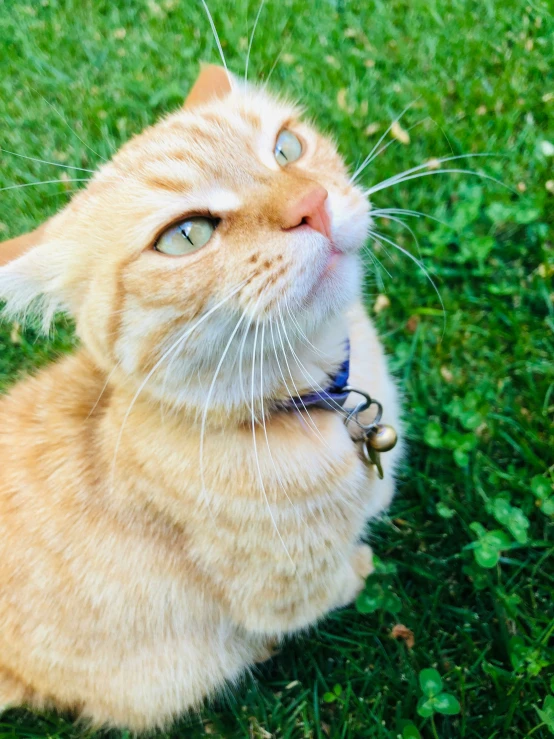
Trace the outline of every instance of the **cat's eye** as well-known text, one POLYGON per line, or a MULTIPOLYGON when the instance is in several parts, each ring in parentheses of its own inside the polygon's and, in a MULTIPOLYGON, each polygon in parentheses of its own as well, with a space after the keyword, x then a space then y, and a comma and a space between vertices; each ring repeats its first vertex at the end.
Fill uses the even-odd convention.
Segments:
POLYGON ((195 216, 187 219, 173 226, 163 233, 155 243, 154 248, 158 251, 168 255, 177 256, 187 254, 195 251, 207 244, 216 228, 216 221, 207 217, 195 216))
POLYGON ((302 144, 296 135, 287 129, 283 129, 279 134, 276 143, 274 153, 277 161, 282 167, 299 159, 302 153, 302 144))

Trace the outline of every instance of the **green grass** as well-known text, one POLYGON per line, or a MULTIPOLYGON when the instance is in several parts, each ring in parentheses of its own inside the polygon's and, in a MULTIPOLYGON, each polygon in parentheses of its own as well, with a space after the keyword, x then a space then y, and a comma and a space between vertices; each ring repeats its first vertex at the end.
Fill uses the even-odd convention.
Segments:
MULTIPOLYGON (((401 255, 390 260, 383 246, 374 249, 387 271, 380 286, 368 263, 368 306, 371 311, 377 292, 386 292, 391 305, 375 316, 404 396, 410 450, 390 516, 372 527, 371 540, 377 554, 397 571, 371 578, 400 599, 400 612, 361 614, 354 607, 332 614, 316 629, 288 643, 277 657, 201 713, 175 725, 165 736, 180 737, 395 737, 402 733, 402 720, 412 720, 424 737, 546 737, 552 733, 536 711, 554 691, 554 533, 551 496, 554 476, 554 251, 552 238, 554 158, 546 142, 554 143, 553 19, 543 1, 445 0, 268 1, 261 15, 251 57, 250 77, 262 80, 282 52, 272 75, 272 84, 299 97, 324 128, 334 133, 348 162, 362 161, 392 119, 413 102, 401 125, 410 130, 410 144, 393 143, 366 171, 363 180, 368 186, 435 156, 493 151, 503 157, 468 160, 467 166, 500 179, 520 194, 467 175, 426 177, 375 194, 375 206, 418 209, 447 223, 411 218, 425 262, 439 288, 446 310, 446 326, 436 294, 413 262, 401 255), (463 709, 459 715, 424 719, 417 714, 419 670, 434 666, 463 709), (482 543, 472 522, 505 533, 501 551, 482 543), (413 650, 388 636, 394 623, 405 623, 416 635, 413 650), (370 124, 380 125, 378 133, 364 133, 370 124)), ((23 155, 92 168, 136 131, 179 104, 196 73, 198 59, 217 61, 217 51, 200 2, 121 0, 19 2, 0 0, 1 73, 0 78, 0 146, 23 155)), ((4 191, 0 195, 0 235, 5 238, 37 224, 63 205, 75 183, 62 183, 4 191)), ((54 340, 46 344, 30 331, 19 339, 10 325, 0 329, 0 383, 5 386, 18 374, 72 346, 71 327, 61 322, 54 340)), ((248 35, 258 8, 252 1, 210 0, 231 70, 243 71, 248 35)), ((67 718, 12 710, 0 718, 0 737, 71 737, 88 733, 67 718)), ((0 153, 0 187, 59 178, 64 170, 0 153)), ((409 233, 396 223, 379 222, 388 237, 417 254, 409 233)))

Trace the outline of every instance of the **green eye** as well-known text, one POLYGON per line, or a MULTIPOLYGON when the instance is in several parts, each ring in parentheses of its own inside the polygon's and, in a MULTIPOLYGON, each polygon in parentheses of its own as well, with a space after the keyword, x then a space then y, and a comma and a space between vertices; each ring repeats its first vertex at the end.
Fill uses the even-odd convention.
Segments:
POLYGON ((197 216, 186 219, 172 227, 162 234, 156 243, 154 248, 158 251, 168 255, 183 255, 196 251, 205 245, 210 239, 216 227, 216 223, 211 219, 205 217, 197 216))
POLYGON ((284 166, 299 159, 302 153, 302 145, 299 139, 290 131, 284 128, 278 135, 274 152, 277 162, 282 166, 284 166))

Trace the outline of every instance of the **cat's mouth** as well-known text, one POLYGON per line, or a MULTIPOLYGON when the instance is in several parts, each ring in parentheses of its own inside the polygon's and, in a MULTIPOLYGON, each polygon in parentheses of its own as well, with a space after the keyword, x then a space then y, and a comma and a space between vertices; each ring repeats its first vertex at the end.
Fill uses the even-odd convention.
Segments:
POLYGON ((319 277, 319 281, 323 280, 325 277, 335 270, 342 256, 344 256, 342 251, 340 251, 332 242, 329 256, 323 269, 319 277))

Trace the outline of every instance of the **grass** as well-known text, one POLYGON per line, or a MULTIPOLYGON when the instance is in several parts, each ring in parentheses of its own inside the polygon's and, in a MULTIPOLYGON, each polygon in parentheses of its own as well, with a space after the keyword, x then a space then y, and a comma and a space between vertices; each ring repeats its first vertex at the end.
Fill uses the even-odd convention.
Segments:
MULTIPOLYGON (((390 515, 370 530, 373 548, 392 571, 373 576, 360 605, 333 614, 305 636, 290 641, 279 656, 197 715, 182 720, 163 736, 343 738, 417 736, 409 721, 426 737, 545 737, 554 733, 554 595, 552 483, 554 479, 554 303, 553 194, 554 24, 546 3, 482 0, 268 1, 261 14, 250 62, 250 78, 264 79, 276 61, 271 83, 299 97, 326 130, 333 131, 347 160, 354 165, 370 151, 391 120, 412 103, 402 122, 410 143, 394 142, 363 174, 368 186, 435 156, 493 151, 503 157, 468 160, 466 166, 500 179, 518 193, 472 176, 444 175, 422 178, 376 193, 375 206, 417 209, 445 222, 411 218, 424 261, 437 284, 446 309, 446 326, 437 296, 415 264, 401 255, 389 259, 384 241, 373 250, 388 271, 379 282, 368 262, 367 298, 404 394, 410 452, 390 515), (419 716, 419 671, 434 666, 462 707, 458 715, 419 716), (398 622, 414 632, 413 650, 389 634, 398 622), (377 314, 373 309, 378 292, 387 296, 390 305, 377 314)), ((4 48, 0 86, 1 147, 23 155, 92 168, 135 132, 179 104, 196 73, 198 59, 217 61, 217 50, 200 2, 155 1, 0 0, 0 34, 4 48)), ((56 179, 57 184, 8 190, 0 194, 1 237, 33 227, 67 202, 73 172, 0 153, 0 187, 56 179)), ((0 331, 0 384, 7 385, 19 373, 72 347, 71 327, 62 321, 50 343, 6 324, 0 331)), ((210 0, 230 68, 241 74, 257 6, 244 0, 210 0)), ((0 738, 74 737, 89 733, 66 718, 17 710, 0 717, 0 738)), ((393 221, 378 223, 390 239, 417 254, 409 233, 393 221)))

